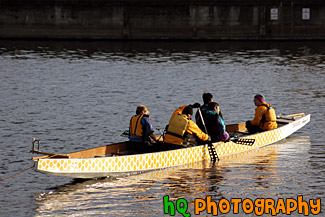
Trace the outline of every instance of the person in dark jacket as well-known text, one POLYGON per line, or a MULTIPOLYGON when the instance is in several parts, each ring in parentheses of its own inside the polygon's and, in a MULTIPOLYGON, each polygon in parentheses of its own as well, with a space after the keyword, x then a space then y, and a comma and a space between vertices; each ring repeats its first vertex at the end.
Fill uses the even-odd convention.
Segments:
MULTIPOLYGON (((204 105, 200 106, 201 115, 202 114, 204 118, 205 116, 205 114, 207 110, 208 104, 211 102, 213 102, 213 95, 210 93, 203 93, 202 97, 204 105)), ((197 124, 201 130, 204 130, 204 126, 203 126, 201 118, 198 111, 197 111, 195 115, 195 120, 197 124)))
POLYGON ((204 118, 206 126, 208 133, 211 137, 211 142, 225 141, 229 140, 229 134, 226 132, 226 128, 222 117, 220 114, 220 108, 218 103, 214 102, 210 102, 207 107, 207 109, 204 115, 204 118))

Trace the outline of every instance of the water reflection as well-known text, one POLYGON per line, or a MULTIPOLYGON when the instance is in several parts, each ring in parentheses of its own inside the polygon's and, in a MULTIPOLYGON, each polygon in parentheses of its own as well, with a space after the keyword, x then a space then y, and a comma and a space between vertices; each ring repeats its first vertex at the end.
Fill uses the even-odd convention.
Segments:
POLYGON ((176 62, 180 64, 190 61, 197 62, 205 61, 214 64, 221 64, 237 62, 241 62, 245 64, 258 64, 272 62, 279 66, 284 66, 289 65, 293 67, 308 66, 324 67, 324 42, 314 43, 275 42, 271 43, 247 42, 243 43, 239 42, 231 42, 233 43, 221 42, 217 43, 213 42, 145 42, 141 43, 133 42, 116 42, 100 41, 83 43, 82 41, 48 41, 44 42, 40 41, 10 41, 0 40, 0 56, 18 59, 36 59, 40 58, 48 59, 53 58, 73 60, 84 60, 91 59, 99 61, 127 62, 131 63, 138 62, 153 63, 176 62))

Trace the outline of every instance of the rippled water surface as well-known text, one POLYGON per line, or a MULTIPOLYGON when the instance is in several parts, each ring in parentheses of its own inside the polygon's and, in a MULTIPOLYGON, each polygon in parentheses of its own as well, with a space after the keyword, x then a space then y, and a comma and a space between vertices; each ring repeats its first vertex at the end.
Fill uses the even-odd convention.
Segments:
MULTIPOLYGON (((310 123, 287 139, 270 146, 223 160, 213 167, 204 162, 136 175, 124 177, 82 181, 42 174, 30 170, 12 178, 0 182, 0 216, 170 216, 163 213, 163 196, 169 195, 170 200, 185 199, 189 202, 188 212, 194 216, 194 199, 210 196, 215 200, 237 198, 297 198, 300 194, 306 199, 321 199, 324 207, 325 177, 324 125, 325 111, 325 42, 280 42, 276 43, 230 42, 128 42, 79 41, 0 41, 0 144, 2 152, 0 159, 0 179, 4 179, 27 168, 32 166, 30 149, 33 136, 40 139, 42 151, 58 153, 76 151, 124 140, 120 135, 128 126, 129 120, 138 104, 146 104, 150 110, 154 128, 164 128, 172 112, 177 106, 201 101, 202 92, 210 92, 221 106, 226 124, 242 122, 252 118, 254 114, 253 96, 257 93, 263 93, 279 114, 298 113, 303 112, 312 114, 310 123)), ((203 211, 200 216, 213 216, 203 211)), ((222 216, 242 216, 230 213, 222 216)), ((295 211, 292 216, 303 216, 295 211)))

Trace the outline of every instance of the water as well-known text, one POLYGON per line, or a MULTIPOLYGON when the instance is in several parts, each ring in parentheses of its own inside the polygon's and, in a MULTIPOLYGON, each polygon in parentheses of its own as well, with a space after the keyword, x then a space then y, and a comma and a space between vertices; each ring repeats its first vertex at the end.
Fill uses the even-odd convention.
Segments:
MULTIPOLYGON (((4 181, 0 182, 0 216, 164 216, 163 197, 167 194, 172 202, 182 197, 188 201, 188 211, 194 217, 194 199, 211 196, 213 201, 235 198, 271 198, 277 200, 281 198, 297 198, 300 194, 306 199, 321 199, 324 207, 325 178, 324 165, 325 65, 325 42, 279 42, 275 43, 237 42, 144 42, 66 41, 0 41, 0 144, 2 152, 0 159, 0 180, 32 166, 30 149, 33 136, 41 140, 41 150, 49 152, 62 153, 86 149, 124 140, 120 135, 128 126, 129 120, 138 104, 148 105, 154 127, 164 128, 173 110, 178 106, 201 101, 202 92, 211 92, 220 106, 227 124, 246 121, 254 116, 253 96, 257 93, 263 93, 279 114, 298 113, 303 112, 312 114, 310 123, 287 139, 268 147, 224 160, 214 167, 201 163, 125 177, 83 181, 41 174, 31 170, 4 181)), ((199 216, 213 216, 203 211, 199 216)), ((242 216, 231 212, 225 216, 242 216)), ((295 211, 291 216, 303 216, 295 211)), ((175 216, 183 216, 177 212, 175 216)), ((247 216, 257 216, 253 213, 247 216)))

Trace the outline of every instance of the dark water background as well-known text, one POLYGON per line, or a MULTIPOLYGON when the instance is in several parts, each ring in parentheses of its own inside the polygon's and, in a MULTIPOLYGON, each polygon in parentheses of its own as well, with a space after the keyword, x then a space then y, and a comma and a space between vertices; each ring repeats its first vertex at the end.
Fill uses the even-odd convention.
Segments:
MULTIPOLYGON (((226 124, 242 122, 252 118, 254 114, 253 96, 257 93, 263 93, 279 114, 298 113, 303 112, 312 114, 310 123, 289 138, 259 151, 220 162, 214 168, 202 163, 133 176, 80 182, 69 178, 50 176, 31 170, 13 178, 0 182, 0 216, 163 216, 163 196, 169 195, 172 200, 183 198, 190 202, 189 212, 193 213, 193 199, 212 196, 213 200, 236 198, 295 198, 300 194, 306 199, 321 199, 324 207, 325 177, 324 125, 325 111, 325 42, 317 42, 142 42, 68 41, 0 41, 0 180, 32 166, 30 149, 33 136, 41 140, 41 150, 49 152, 62 153, 85 149, 124 140, 120 135, 128 126, 129 120, 138 104, 148 105, 154 127, 164 128, 173 110, 178 106, 202 101, 201 96, 203 92, 211 92, 221 107, 226 124)), ((213 216, 204 212, 201 216, 213 216)), ((303 216, 295 212, 292 216, 303 216)), ((222 216, 241 216, 232 214, 222 216)))

